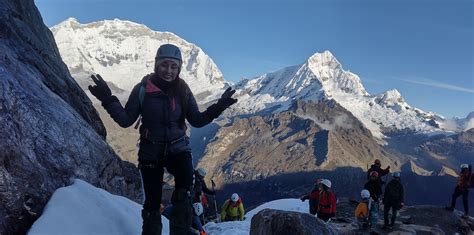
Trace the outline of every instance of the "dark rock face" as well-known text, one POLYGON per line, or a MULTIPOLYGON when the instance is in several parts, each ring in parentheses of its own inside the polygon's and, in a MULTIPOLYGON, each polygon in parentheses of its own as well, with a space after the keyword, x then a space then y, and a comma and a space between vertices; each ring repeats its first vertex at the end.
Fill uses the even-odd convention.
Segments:
MULTIPOLYGON (((25 0, 14 1, 2 0, 0 3, 0 12, 2 13, 0 19, 0 37, 2 40, 2 47, 8 47, 3 50, 1 61, 7 66, 10 65, 16 60, 28 66, 22 67, 16 67, 15 73, 18 70, 33 72, 39 75, 35 79, 66 102, 87 122, 101 135, 105 138, 106 132, 95 109, 92 107, 91 102, 70 75, 66 65, 62 61, 53 36, 47 27, 43 24, 42 19, 33 1, 25 0)), ((32 79, 25 77, 25 81, 32 79)), ((18 76, 21 74, 14 74, 18 76)))
POLYGON ((0 234, 24 234, 41 212, 55 189, 69 184, 77 177, 94 185, 105 189, 112 193, 126 196, 135 201, 140 201, 140 183, 138 171, 132 164, 121 161, 105 141, 105 129, 91 102, 72 78, 60 57, 51 33, 43 23, 41 17, 32 0, 0 0, 0 124, 0 199, 0 234))
POLYGON ((427 159, 426 161, 434 162, 453 168, 451 169, 459 170, 460 164, 464 163, 468 163, 472 162, 472 156, 474 156, 474 129, 471 129, 464 132, 457 134, 449 136, 441 136, 437 138, 433 138, 421 144, 415 148, 419 155, 427 159))
POLYGON ((269 209, 264 209, 254 216, 252 216, 250 234, 253 235, 262 235, 285 234, 305 234, 309 235, 324 234, 338 234, 335 229, 325 223, 321 220, 309 214, 304 213, 284 211, 269 209))

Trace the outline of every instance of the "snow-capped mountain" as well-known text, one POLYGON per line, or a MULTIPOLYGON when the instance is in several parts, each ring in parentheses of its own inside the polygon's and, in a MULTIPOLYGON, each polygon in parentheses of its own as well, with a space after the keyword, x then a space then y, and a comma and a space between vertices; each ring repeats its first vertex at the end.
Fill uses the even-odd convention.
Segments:
MULTIPOLYGON (((314 101, 333 99, 347 109, 367 127, 377 139, 383 139, 387 133, 403 131, 426 133, 436 133, 446 130, 450 131, 464 128, 447 128, 453 125, 441 116, 409 106, 398 91, 394 89, 375 95, 368 94, 359 77, 350 71, 346 71, 331 52, 325 51, 313 55, 302 64, 281 69, 281 70, 250 79, 243 80, 236 85, 239 102, 233 106, 231 114, 251 114, 273 106, 277 112, 287 110, 295 100, 314 101)), ((153 70, 156 49, 163 43, 173 43, 181 48, 184 59, 184 63, 181 75, 188 83, 195 94, 203 94, 197 97, 199 103, 203 104, 218 97, 226 85, 222 74, 210 57, 203 52, 199 47, 180 38, 173 33, 152 31, 144 25, 117 19, 81 24, 73 17, 51 28, 62 57, 74 76, 83 86, 91 83, 88 79, 90 73, 99 73, 107 80, 123 90, 128 91, 145 75, 153 70)), ((468 125, 469 120, 454 122, 468 125)), ((127 97, 129 93, 124 91, 123 99, 127 97)))
POLYGON ((444 129, 455 131, 467 131, 470 129, 474 128, 474 112, 470 112, 466 117, 467 118, 461 118, 455 117, 452 119, 446 119, 442 117, 438 116, 436 120, 440 127, 444 129))
POLYGON ((325 100, 332 99, 348 110, 366 126, 376 138, 382 139, 385 133, 407 130, 417 132, 427 133, 439 130, 432 119, 437 115, 414 108, 407 104, 399 92, 395 89, 376 95, 370 95, 364 88, 359 77, 355 74, 345 70, 337 60, 328 50, 322 53, 315 53, 303 64, 286 68, 254 78, 241 81, 237 86, 240 96, 237 110, 243 113, 253 113, 275 105, 281 105, 277 111, 286 109, 294 100, 325 100))
POLYGON ((166 43, 171 43, 176 45, 181 49, 183 57, 183 66, 180 75, 189 85, 194 94, 206 93, 206 97, 210 99, 214 98, 213 94, 220 94, 225 85, 222 74, 213 61, 202 49, 170 32, 160 32, 154 31, 143 25, 127 21, 117 20, 107 20, 86 24, 82 24, 72 17, 51 28, 63 60, 69 68, 73 76, 81 83, 92 83, 88 78, 91 73, 100 74, 107 81, 126 91, 130 91, 145 75, 153 71, 155 54, 159 46, 166 43))

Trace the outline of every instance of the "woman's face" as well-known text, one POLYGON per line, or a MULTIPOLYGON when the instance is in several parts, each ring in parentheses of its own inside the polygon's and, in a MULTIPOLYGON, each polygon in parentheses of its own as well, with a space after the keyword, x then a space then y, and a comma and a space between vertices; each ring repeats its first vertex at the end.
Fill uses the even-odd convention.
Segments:
POLYGON ((155 71, 160 78, 166 81, 170 82, 174 80, 178 76, 179 72, 179 61, 172 59, 166 59, 155 66, 155 71))

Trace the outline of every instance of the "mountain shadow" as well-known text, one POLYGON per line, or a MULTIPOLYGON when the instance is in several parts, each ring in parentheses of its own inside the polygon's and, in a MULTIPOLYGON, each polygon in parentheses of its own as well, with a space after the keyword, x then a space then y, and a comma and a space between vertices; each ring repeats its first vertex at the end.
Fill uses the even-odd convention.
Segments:
MULTIPOLYGON (((310 192, 316 179, 323 178, 330 179, 332 183, 332 189, 335 193, 337 197, 343 197, 352 198, 356 200, 360 200, 360 192, 367 180, 366 172, 359 168, 347 167, 342 167, 331 171, 315 171, 276 175, 264 179, 247 181, 247 182, 227 184, 218 191, 217 198, 220 206, 234 191, 241 196, 246 207, 251 208, 255 207, 265 202, 285 198, 297 198, 310 192)), ((409 172, 402 172, 402 183, 405 189, 405 201, 407 205, 423 205, 427 204, 445 206, 450 200, 453 189, 455 185, 455 178, 451 176, 422 176, 409 172)), ((462 209, 462 204, 459 197, 457 205, 458 209, 462 209)), ((391 179, 391 176, 386 176, 382 179, 387 182, 391 179)), ((472 202, 470 208, 474 209, 472 202)))

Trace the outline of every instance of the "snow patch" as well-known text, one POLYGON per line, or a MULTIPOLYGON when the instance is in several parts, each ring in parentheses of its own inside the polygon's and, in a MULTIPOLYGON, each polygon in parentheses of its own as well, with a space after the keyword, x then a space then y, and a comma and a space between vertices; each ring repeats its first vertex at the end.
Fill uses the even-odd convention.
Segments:
MULTIPOLYGON (((82 180, 76 179, 72 185, 60 188, 56 190, 45 207, 41 217, 36 221, 28 232, 31 235, 56 234, 60 235, 67 234, 122 234, 126 235, 135 234, 140 234, 142 225, 141 212, 142 206, 124 197, 113 195, 104 190, 95 187, 82 180)), ((169 234, 169 223, 167 219, 162 216, 163 230, 163 234, 169 234)))

